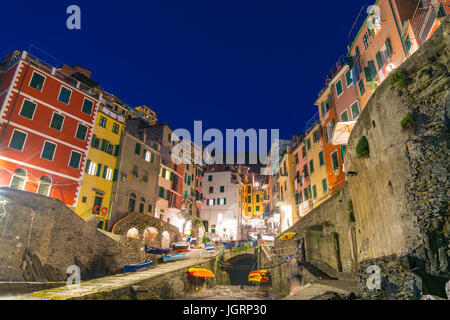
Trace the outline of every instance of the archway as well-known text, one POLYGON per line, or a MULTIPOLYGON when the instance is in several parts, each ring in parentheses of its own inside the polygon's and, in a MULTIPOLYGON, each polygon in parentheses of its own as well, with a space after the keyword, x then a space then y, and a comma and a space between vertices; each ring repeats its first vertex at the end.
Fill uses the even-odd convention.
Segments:
POLYGON ((170 235, 168 231, 163 231, 162 235, 161 246, 161 247, 166 248, 170 247, 171 240, 170 235))
POLYGON ((143 235, 143 239, 146 240, 152 240, 156 239, 156 238, 158 234, 158 230, 156 228, 152 227, 148 227, 144 230, 143 235))
POLYGON ((133 228, 129 229, 127 233, 127 237, 134 238, 139 240, 140 238, 138 228, 137 230, 134 226, 133 228))
POLYGON ((256 270, 257 266, 257 262, 254 255, 250 254, 243 254, 234 257, 228 260, 226 265, 224 269, 229 274, 230 280, 231 285, 251 285, 248 281, 248 276, 251 271, 256 270))
POLYGON ((43 176, 40 178, 39 185, 37 191, 37 193, 45 196, 48 196, 50 192, 50 189, 52 181, 50 177, 48 176, 43 176))
POLYGON ((26 169, 18 168, 14 173, 11 180, 10 187, 11 188, 20 190, 24 190, 26 181, 27 173, 26 169))

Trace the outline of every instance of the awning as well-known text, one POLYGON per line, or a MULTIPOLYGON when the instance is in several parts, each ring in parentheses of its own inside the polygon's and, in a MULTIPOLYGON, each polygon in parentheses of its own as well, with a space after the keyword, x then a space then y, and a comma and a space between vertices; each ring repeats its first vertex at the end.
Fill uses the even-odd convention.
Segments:
POLYGON ((349 121, 347 122, 337 122, 335 127, 331 141, 334 145, 342 145, 347 144, 349 137, 350 134, 356 122, 357 121, 349 121))

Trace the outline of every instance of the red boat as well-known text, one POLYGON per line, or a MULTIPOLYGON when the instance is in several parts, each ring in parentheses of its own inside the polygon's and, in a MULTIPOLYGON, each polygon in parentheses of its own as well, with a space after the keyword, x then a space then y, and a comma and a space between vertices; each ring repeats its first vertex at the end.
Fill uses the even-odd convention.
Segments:
POLYGON ((173 251, 174 253, 188 251, 190 246, 191 245, 187 242, 177 242, 179 243, 175 243, 172 245, 173 251))

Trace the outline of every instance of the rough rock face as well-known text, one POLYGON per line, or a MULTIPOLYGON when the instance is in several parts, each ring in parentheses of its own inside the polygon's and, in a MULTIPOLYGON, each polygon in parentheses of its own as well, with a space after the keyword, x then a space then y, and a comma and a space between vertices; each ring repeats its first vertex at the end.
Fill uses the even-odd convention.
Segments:
POLYGON ((0 281, 65 281, 67 277, 66 271, 69 266, 76 265, 80 267, 82 280, 120 272, 124 264, 134 263, 145 260, 143 244, 138 240, 117 236, 115 240, 96 229, 95 225, 87 223, 78 216, 71 210, 58 200, 31 193, 5 188, 0 188, 1 213, 5 214, 0 219, 0 271, 0 281))
POLYGON ((356 171, 358 175, 347 178, 353 202, 357 229, 358 255, 360 265, 358 277, 363 295, 368 298, 417 298, 421 295, 409 283, 419 276, 424 294, 429 293, 445 297, 444 286, 450 277, 449 266, 449 213, 448 206, 450 185, 449 174, 450 165, 448 147, 449 138, 450 84, 450 18, 447 17, 441 26, 427 42, 385 80, 372 96, 351 133, 345 158, 346 170, 356 171), (365 269, 371 265, 379 265, 385 286, 383 290, 367 290, 364 284, 366 276, 365 269), (355 147, 361 136, 366 136, 369 143, 370 157, 361 159, 356 156, 355 147))

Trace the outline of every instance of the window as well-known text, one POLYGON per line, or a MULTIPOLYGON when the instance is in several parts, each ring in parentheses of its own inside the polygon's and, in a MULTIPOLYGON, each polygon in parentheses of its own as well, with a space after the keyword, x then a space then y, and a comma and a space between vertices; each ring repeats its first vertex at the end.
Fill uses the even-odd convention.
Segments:
POLYGON ((53 113, 53 116, 51 122, 50 127, 56 130, 61 131, 63 124, 64 118, 65 117, 57 113, 53 113))
POLYGON ((260 210, 260 206, 256 206, 256 211, 259 212, 260 210))
POLYGON ((213 189, 215 189, 213 187, 209 187, 209 193, 213 193, 213 189))
POLYGON ((19 169, 16 169, 13 175, 11 180, 10 187, 11 188, 19 190, 24 190, 25 184, 26 183, 27 171, 21 168, 17 168, 19 169))
POLYGON ((339 97, 343 92, 342 82, 340 79, 338 82, 337 80, 336 87, 336 95, 339 97))
POLYGON ((247 203, 251 203, 252 201, 251 200, 251 196, 248 196, 247 199, 247 203))
POLYGON ((338 155, 337 151, 336 151, 331 154, 332 166, 333 171, 338 170, 339 168, 339 162, 338 155))
POLYGON ((114 182, 117 181, 118 171, 118 169, 114 169, 113 173, 113 177, 112 181, 114 182))
POLYGON ((34 114, 37 104, 32 102, 28 100, 24 100, 23 103, 22 107, 19 114, 24 117, 32 120, 34 115, 34 114))
POLYGON ((102 167, 103 166, 99 163, 97 167, 96 176, 99 177, 100 177, 102 167))
POLYGON ((208 176, 208 181, 212 181, 213 176, 211 175, 208 176))
POLYGON ((83 102, 82 111, 83 112, 89 115, 92 113, 93 106, 93 102, 85 98, 83 102))
POLYGON ((313 198, 316 199, 317 199, 317 192, 316 185, 313 185, 312 190, 313 194, 313 198))
POLYGON ((74 151, 72 151, 71 154, 70 160, 68 166, 77 169, 79 169, 79 167, 81 159, 81 153, 74 151))
POLYGON ((76 138, 81 139, 79 140, 85 141, 87 133, 88 127, 84 125, 80 124, 78 124, 78 126, 76 134, 76 138))
POLYGON ((113 123, 112 130, 113 133, 118 134, 119 132, 119 125, 115 123, 113 123))
POLYGON ((47 159, 48 160, 53 161, 53 159, 56 147, 56 144, 46 141, 45 140, 44 145, 41 154, 41 158, 47 159))
POLYGON ((325 177, 322 181, 323 192, 327 192, 328 188, 327 187, 327 182, 325 177))
POLYGON ((133 177, 139 177, 138 172, 139 168, 137 167, 139 166, 133 165, 132 174, 133 177))
POLYGON ((347 110, 345 111, 342 113, 341 113, 340 117, 342 122, 347 122, 348 120, 348 114, 347 110))
POLYGON ((14 130, 9 144, 9 147, 17 150, 22 151, 26 140, 27 134, 23 132, 16 130, 14 130))
POLYGON ((392 56, 392 49, 391 45, 390 40, 388 37, 385 42, 386 51, 389 58, 390 57, 392 56))
POLYGON ((72 91, 69 89, 63 86, 61 86, 60 92, 58 98, 58 100, 66 104, 69 104, 71 96, 72 91))
POLYGON ((298 152, 297 154, 296 152, 295 157, 295 163, 298 164, 299 162, 298 152))
POLYGON ((364 84, 362 79, 361 79, 358 84, 360 92, 361 97, 363 94, 364 96, 365 90, 364 84))
POLYGON ((346 86, 348 87, 353 83, 352 78, 352 71, 350 70, 348 70, 345 75, 346 81, 346 86))
POLYGON ((370 44, 369 36, 368 32, 366 32, 363 37, 364 48, 367 50, 370 44))
POLYGON ((150 162, 151 156, 151 152, 147 150, 144 149, 144 159, 148 162, 150 162))
POLYGON ((149 172, 144 170, 143 173, 143 179, 141 179, 145 182, 148 182, 149 174, 149 172))
POLYGON ((319 156, 319 160, 320 166, 324 166, 325 164, 324 159, 324 155, 323 151, 320 151, 319 156))
POLYGON ((367 82, 369 82, 376 78, 377 74, 377 72, 374 61, 373 60, 369 60, 368 62, 368 66, 366 67, 364 67, 364 72, 366 79, 367 82))
POLYGON ((145 199, 146 198, 142 197, 140 199, 139 207, 139 211, 140 213, 144 213, 145 203, 145 199))
POLYGON ((318 129, 317 130, 313 132, 313 142, 315 143, 319 141, 321 137, 321 132, 320 128, 318 129))
POLYGON ((106 128, 107 119, 105 117, 101 116, 100 115, 99 125, 104 128, 106 128))
POLYGON ((136 200, 136 195, 133 193, 131 193, 129 197, 128 208, 128 212, 134 212, 135 208, 136 200))
POLYGON ((45 80, 45 77, 38 73, 34 72, 31 80, 29 86, 39 91, 42 91, 45 80))
POLYGON ((86 170, 88 170, 88 174, 93 175, 97 174, 96 173, 96 169, 97 165, 89 160, 88 161, 87 166, 85 167, 89 168, 86 170))
POLYGON ((94 134, 93 133, 92 143, 91 141, 91 146, 97 149, 101 148, 100 147, 100 143, 101 139, 100 139, 94 134))
POLYGON ((302 157, 305 158, 306 156, 306 149, 304 145, 302 148, 302 157))
POLYGON ((136 143, 135 148, 135 153, 136 155, 140 155, 141 147, 140 143, 136 143))
POLYGON ((220 192, 223 193, 224 193, 224 186, 220 186, 220 192))
POLYGON ((251 207, 248 207, 248 210, 246 211, 251 212, 251 207))
POLYGON ((258 193, 256 196, 256 202, 260 202, 260 196, 258 193))
POLYGON ((103 173, 102 178, 106 179, 108 174, 108 167, 106 164, 103 169, 103 173))
POLYGON ((314 171, 314 167, 313 160, 310 160, 310 164, 309 162, 310 166, 310 173, 312 174, 314 171))
POLYGON ((411 41, 409 35, 408 35, 405 40, 406 51, 409 52, 412 46, 411 41))
POLYGON ((40 195, 48 196, 50 192, 51 183, 52 181, 50 177, 48 176, 44 176, 40 178, 39 185, 37 190, 37 194, 42 194, 40 195))
POLYGON ((351 106, 351 108, 353 120, 356 120, 358 117, 360 113, 360 109, 358 101, 355 101, 351 106))
POLYGON ((152 211, 152 204, 148 204, 148 213, 151 213, 152 211))

